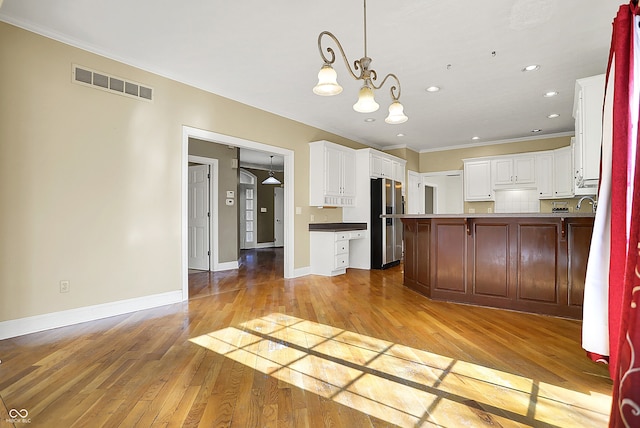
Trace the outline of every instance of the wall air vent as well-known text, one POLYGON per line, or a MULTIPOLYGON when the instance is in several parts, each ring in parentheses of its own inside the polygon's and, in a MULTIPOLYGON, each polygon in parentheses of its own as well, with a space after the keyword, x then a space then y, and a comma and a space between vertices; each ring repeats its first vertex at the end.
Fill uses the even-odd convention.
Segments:
POLYGON ((153 101, 153 88, 143 84, 122 78, 109 75, 105 73, 89 69, 89 68, 73 64, 72 67, 72 82, 128 97, 149 101, 153 101))

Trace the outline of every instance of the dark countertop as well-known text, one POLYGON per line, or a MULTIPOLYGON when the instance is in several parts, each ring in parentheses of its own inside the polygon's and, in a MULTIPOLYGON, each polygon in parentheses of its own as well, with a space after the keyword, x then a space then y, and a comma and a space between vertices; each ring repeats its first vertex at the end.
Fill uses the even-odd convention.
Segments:
POLYGON ((367 223, 309 223, 309 231, 314 232, 336 232, 356 230, 367 230, 367 223))
POLYGON ((382 218, 419 219, 446 218, 551 218, 561 218, 584 217, 592 218, 595 217, 595 213, 568 212, 555 212, 551 213, 474 213, 452 214, 407 214, 385 215, 381 215, 382 218))

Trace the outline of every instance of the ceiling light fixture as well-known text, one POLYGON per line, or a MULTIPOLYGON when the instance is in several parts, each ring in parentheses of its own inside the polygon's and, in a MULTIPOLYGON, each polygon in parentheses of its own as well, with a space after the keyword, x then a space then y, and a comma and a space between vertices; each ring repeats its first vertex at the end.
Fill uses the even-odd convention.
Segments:
POLYGON ((549 91, 544 94, 544 97, 553 97, 559 94, 558 93, 557 91, 549 91))
POLYGON ((366 0, 364 0, 364 56, 358 60, 354 61, 354 70, 352 70, 343 48, 337 38, 330 31, 322 31, 318 37, 318 48, 324 63, 318 75, 318 84, 312 89, 317 95, 328 96, 336 95, 342 92, 343 88, 337 83, 337 74, 332 66, 336 58, 335 51, 330 47, 325 48, 330 57, 325 56, 321 44, 323 36, 327 36, 335 42, 342 56, 348 71, 355 80, 363 80, 363 85, 360 90, 358 100, 353 107, 356 112, 370 113, 376 111, 379 107, 374 98, 374 90, 380 89, 390 77, 395 79, 397 86, 392 84, 390 91, 392 102, 389 108, 389 114, 384 122, 391 124, 400 124, 406 122, 408 118, 403 111, 403 107, 399 100, 401 92, 400 82, 396 75, 392 73, 386 75, 378 87, 374 82, 377 78, 377 74, 375 70, 369 68, 372 60, 367 55, 366 0))
POLYGON ((475 136, 470 139, 474 140, 479 140, 479 137, 477 136, 475 136))
POLYGON ((269 177, 262 181, 262 184, 271 184, 278 185, 282 183, 274 176, 273 167, 273 155, 270 156, 271 160, 271 167, 269 171, 269 177))
POLYGON ((526 72, 538 70, 541 67, 538 65, 532 64, 527 66, 522 69, 523 72, 526 72))
POLYGON ((556 118, 560 116, 559 114, 553 113, 554 114, 549 114, 547 117, 550 119, 556 118))
POLYGON ((431 86, 425 89, 427 90, 425 91, 430 92, 436 92, 440 91, 440 87, 436 86, 431 86))
POLYGON ((538 133, 542 131, 542 129, 534 129, 530 132, 534 133, 538 133))

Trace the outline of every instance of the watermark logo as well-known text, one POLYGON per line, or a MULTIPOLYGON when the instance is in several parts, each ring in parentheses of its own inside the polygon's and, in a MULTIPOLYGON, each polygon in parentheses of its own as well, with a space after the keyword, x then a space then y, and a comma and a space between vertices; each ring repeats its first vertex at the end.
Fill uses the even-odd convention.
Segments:
POLYGON ((28 417, 29 413, 26 409, 22 409, 18 410, 18 409, 13 408, 9 410, 9 415, 10 419, 4 419, 8 423, 31 423, 31 419, 28 417))

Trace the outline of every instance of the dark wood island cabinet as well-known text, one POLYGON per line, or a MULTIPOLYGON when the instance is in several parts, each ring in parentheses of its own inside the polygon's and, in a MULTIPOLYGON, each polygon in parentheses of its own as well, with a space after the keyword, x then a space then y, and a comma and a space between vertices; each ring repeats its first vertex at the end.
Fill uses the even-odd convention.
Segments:
POLYGON ((498 214, 471 216, 464 215, 450 216, 400 216, 403 222, 405 247, 404 268, 404 285, 432 299, 463 303, 581 319, 585 276, 594 219, 593 215, 577 214, 560 215, 554 214, 530 214, 526 217, 498 214))

